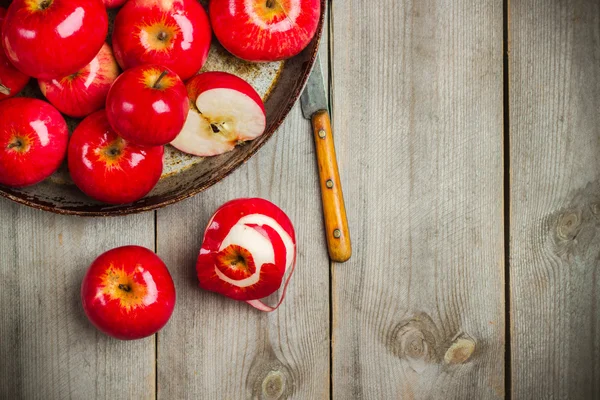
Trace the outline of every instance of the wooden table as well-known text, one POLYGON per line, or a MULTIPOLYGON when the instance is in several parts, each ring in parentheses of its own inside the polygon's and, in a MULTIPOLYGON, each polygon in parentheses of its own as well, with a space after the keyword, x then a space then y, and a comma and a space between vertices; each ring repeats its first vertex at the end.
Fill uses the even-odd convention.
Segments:
POLYGON ((600 2, 593 0, 511 0, 508 5, 499 0, 339 0, 330 5, 329 34, 322 47, 324 61, 329 60, 332 113, 355 254, 347 264, 330 264, 326 253, 313 144, 308 124, 296 106, 272 141, 232 176, 192 199, 158 211, 122 218, 90 219, 56 216, 0 200, 0 394, 5 399, 185 399, 498 399, 592 399, 600 397, 600 27, 600 2), (282 309, 269 315, 197 288, 194 264, 208 217, 223 201, 242 196, 262 196, 279 204, 296 223, 299 247, 298 267, 282 309), (87 322, 79 301, 79 284, 88 265, 101 252, 126 243, 153 248, 170 267, 178 292, 178 304, 170 323, 156 336, 133 342, 120 342, 102 335, 87 322))

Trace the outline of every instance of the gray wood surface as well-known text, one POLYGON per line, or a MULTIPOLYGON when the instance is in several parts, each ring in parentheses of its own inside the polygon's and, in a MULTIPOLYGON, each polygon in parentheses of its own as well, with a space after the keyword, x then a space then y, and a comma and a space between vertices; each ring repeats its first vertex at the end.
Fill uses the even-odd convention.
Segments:
POLYGON ((155 348, 154 337, 138 341, 125 342, 114 340, 97 331, 88 321, 82 309, 80 298, 80 285, 87 268, 95 258, 103 252, 119 245, 135 244, 154 249, 154 222, 152 214, 122 218, 92 219, 59 216, 27 208, 2 199, 0 203, 0 220, 2 224, 0 237, 0 399, 77 399, 154 398, 155 376, 155 348))
POLYGON ((375 5, 361 0, 333 2, 333 94, 334 128, 355 253, 347 264, 333 265, 333 391, 335 399, 487 399, 504 397, 504 343, 503 164, 502 49, 503 43, 502 2, 489 0, 453 1, 408 1, 382 0, 375 5))
MULTIPOLYGON (((225 180, 193 198, 158 212, 158 253, 172 270, 178 295, 177 306, 168 327, 158 333, 158 399, 196 399, 200 393, 203 399, 327 399, 330 393, 329 264, 324 236, 314 147, 310 123, 304 119, 297 104, 273 139, 246 164, 225 180), (236 302, 216 294, 203 291, 198 287, 195 266, 205 227, 213 212, 224 202, 238 197, 263 197, 280 206, 290 217, 295 225, 298 250, 297 266, 284 302, 280 309, 270 314, 260 312, 243 303, 236 302)), ((320 48, 324 71, 328 70, 328 36, 326 31, 320 48)))
POLYGON ((511 2, 510 35, 510 116, 511 222, 510 257, 511 261, 512 389, 514 399, 542 398, 547 399, 600 399, 600 281, 598 274, 600 255, 600 2, 584 0, 560 1, 524 0, 511 2))

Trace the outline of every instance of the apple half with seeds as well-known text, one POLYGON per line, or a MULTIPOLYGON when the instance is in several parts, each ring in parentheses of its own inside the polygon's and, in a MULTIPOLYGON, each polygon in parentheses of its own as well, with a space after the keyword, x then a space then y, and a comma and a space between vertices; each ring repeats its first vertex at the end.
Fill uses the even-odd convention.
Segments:
POLYGON ((237 144, 257 138, 264 133, 266 125, 266 117, 264 105, 260 96, 252 86, 242 79, 234 75, 223 72, 208 72, 197 75, 189 80, 186 86, 190 103, 190 109, 183 129, 171 144, 182 152, 198 156, 214 156, 233 150, 237 144))

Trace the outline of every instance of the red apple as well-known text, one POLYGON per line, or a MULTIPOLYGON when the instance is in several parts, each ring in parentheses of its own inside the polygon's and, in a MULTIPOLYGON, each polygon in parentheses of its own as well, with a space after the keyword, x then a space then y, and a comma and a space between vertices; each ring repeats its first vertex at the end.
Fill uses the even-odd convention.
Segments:
MULTIPOLYGON (((14 67, 6 55, 3 48, 0 43, 0 101, 14 96, 20 92, 26 85, 29 81, 30 77, 24 74, 14 67)), ((6 11, 4 8, 0 7, 0 31, 3 24, 6 11)))
POLYGON ((49 104, 40 100, 20 97, 10 99, 0 102, 0 184, 15 187, 21 187, 35 184, 47 178, 58 169, 66 153, 68 140, 68 129, 65 121, 58 111, 49 104))
POLYGON ((185 86, 179 77, 167 68, 156 65, 143 65, 127 70, 115 81, 110 90, 106 102, 106 112, 110 124, 117 133, 126 140, 139 145, 148 146, 166 145, 175 138, 181 130, 186 120, 189 107, 189 103, 185 86))
POLYGON ((251 305, 264 311, 273 311, 276 307, 270 307, 258 300, 277 291, 281 285, 285 274, 289 272, 279 306, 285 295, 285 291, 295 264, 296 254, 296 242, 294 228, 288 216, 278 207, 269 201, 258 198, 232 200, 220 207, 213 216, 207 226, 197 263, 197 272, 200 285, 204 289, 217 292, 235 300, 246 301, 251 305))
POLYGON ((256 138, 264 132, 266 125, 266 119, 264 105, 259 95, 252 86, 237 76, 222 72, 208 72, 197 75, 186 83, 190 104, 190 108, 186 122, 181 132, 171 143, 175 147, 183 152, 199 156, 213 156, 232 150, 238 143, 256 138))
POLYGON ((119 74, 119 68, 109 45, 105 43, 91 63, 79 71, 75 73, 59 79, 47 80, 38 80, 39 87, 44 96, 62 113, 75 118, 82 118, 104 107, 109 89, 119 74))
POLYGON ((128 0, 103 0, 104 4, 106 8, 116 8, 122 6, 128 0))
POLYGON ((133 202, 145 196, 157 183, 161 175, 163 167, 163 147, 140 147, 124 140, 113 131, 107 120, 105 110, 100 110, 84 119, 74 131, 69 143, 68 152, 68 165, 71 176, 75 184, 87 195, 97 200, 112 204, 121 204, 133 202))
POLYGON ((35 78, 48 79, 60 78, 76 72, 86 66, 97 54, 104 42, 108 28, 108 18, 102 0, 15 0, 9 6, 2 32, 2 42, 10 60, 20 71, 35 78))
POLYGON ((184 81, 196 74, 204 64, 208 56, 211 39, 211 32, 209 20, 204 10, 197 0, 129 0, 117 15, 112 39, 116 58, 120 66, 125 69, 144 64, 156 64, 166 66, 180 76, 184 81))
POLYGON ((174 283, 168 270, 163 261, 152 251, 140 246, 123 246, 108 251, 99 256, 90 266, 83 280, 81 288, 81 297, 84 310, 91 323, 107 335, 123 340, 130 340, 144 338, 157 332, 167 323, 174 309, 176 298, 174 283))
POLYGON ((209 4, 210 19, 216 36, 219 41, 230 53, 242 59, 255 62, 275 61, 289 58, 296 55, 306 48, 314 36, 317 30, 321 11, 320 0, 211 0, 209 4))

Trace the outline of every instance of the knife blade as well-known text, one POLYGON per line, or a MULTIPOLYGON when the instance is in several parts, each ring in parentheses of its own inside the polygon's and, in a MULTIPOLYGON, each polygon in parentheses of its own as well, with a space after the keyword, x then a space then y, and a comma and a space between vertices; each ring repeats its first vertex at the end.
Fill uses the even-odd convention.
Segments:
POLYGON ((312 124, 320 180, 321 194, 328 251, 330 258, 337 262, 345 262, 351 257, 352 249, 340 177, 338 167, 325 87, 322 69, 318 55, 307 83, 301 96, 301 104, 302 112, 305 118, 311 120, 312 124))

